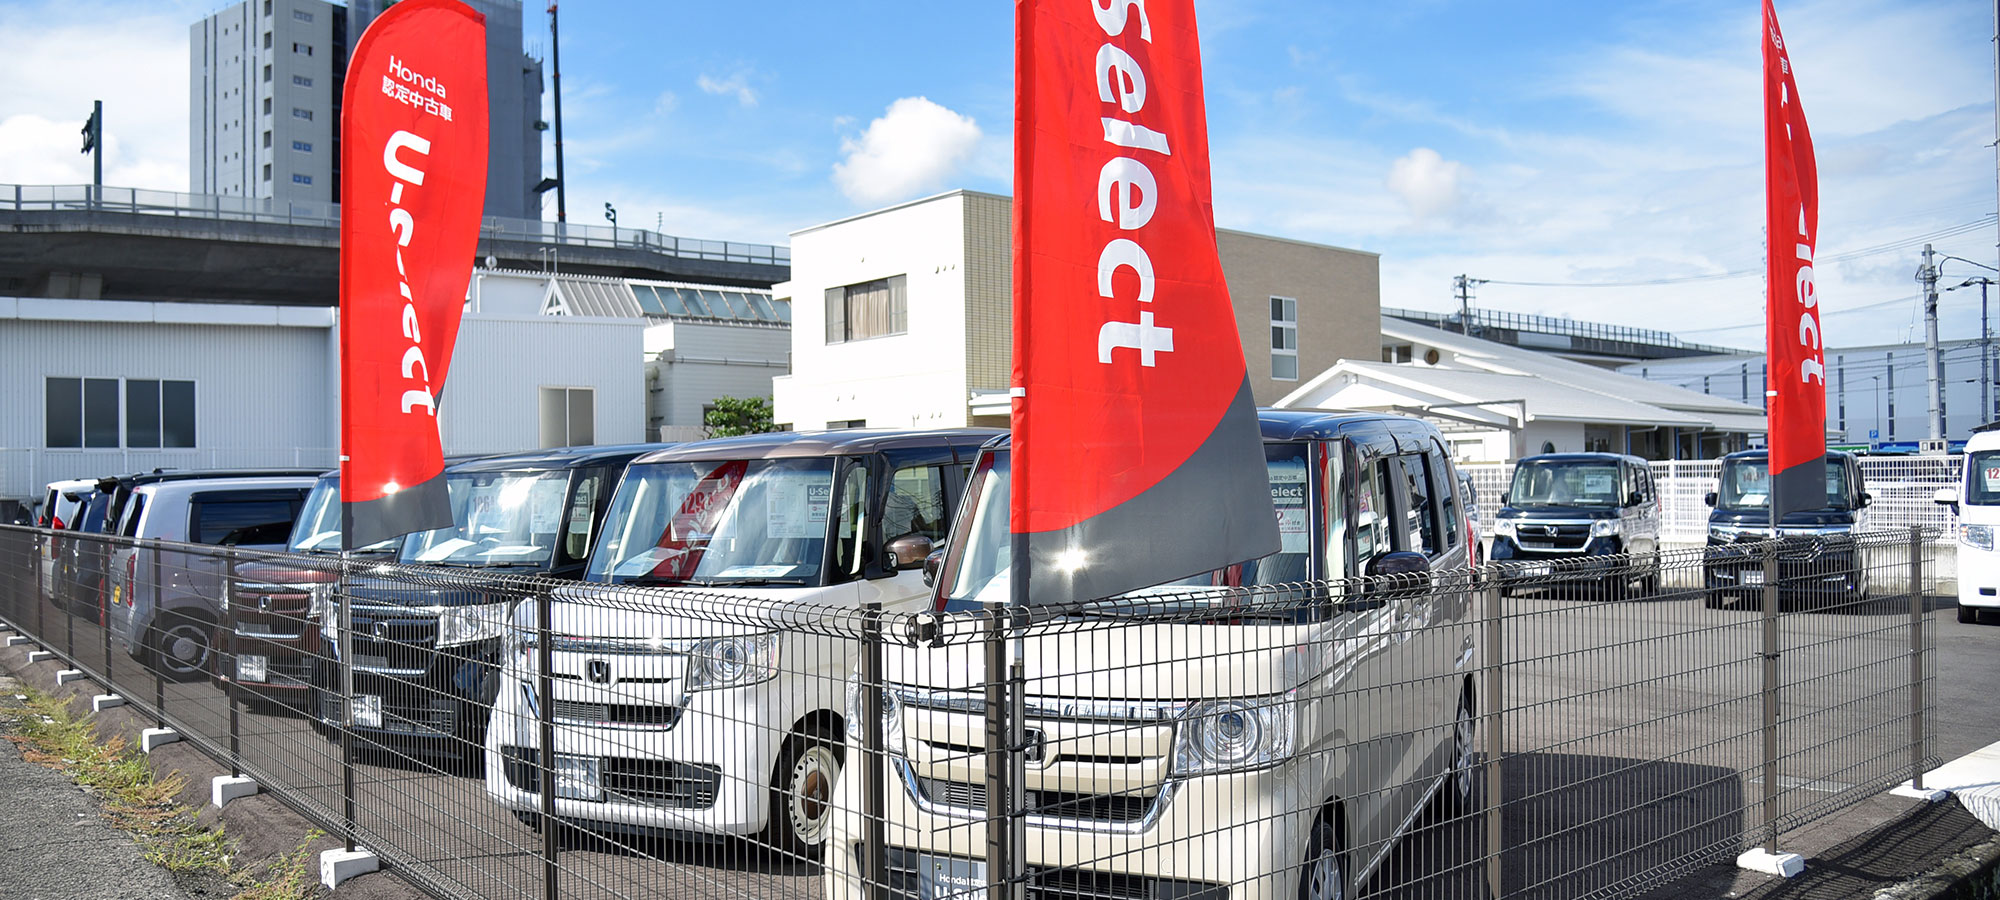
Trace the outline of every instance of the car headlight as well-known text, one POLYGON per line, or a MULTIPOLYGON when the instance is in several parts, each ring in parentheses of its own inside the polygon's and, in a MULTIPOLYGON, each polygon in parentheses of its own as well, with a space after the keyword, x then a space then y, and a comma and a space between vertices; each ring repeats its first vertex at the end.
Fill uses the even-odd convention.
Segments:
POLYGON ((331 583, 317 583, 309 586, 308 618, 318 623, 325 638, 330 641, 338 641, 338 608, 336 600, 336 585, 331 583))
POLYGON ((1179 723, 1174 759, 1174 771, 1184 775, 1199 775, 1271 766, 1289 757, 1293 751, 1295 727, 1294 702, 1287 696, 1204 701, 1190 706, 1179 723))
MULTIPOLYGON (((863 707, 864 689, 857 675, 849 675, 846 684, 846 730, 851 745, 855 747, 865 746, 866 736, 864 731, 865 711, 863 707)), ((887 752, 901 755, 903 751, 903 739, 901 701, 894 691, 884 690, 882 694, 882 711, 884 748, 887 752)))
POLYGON ((517 671, 525 677, 536 670, 538 639, 536 630, 514 627, 509 629, 506 642, 510 661, 517 671))
POLYGON ((774 678, 778 670, 778 633, 765 633, 705 639, 696 643, 689 652, 687 685, 689 691, 745 686, 774 678))
POLYGON ((510 603, 502 602, 449 608, 443 611, 439 617, 437 646, 441 648, 464 645, 500 637, 505 630, 510 603))
POLYGON ((1516 528, 1517 524, 1515 520, 1504 518, 1495 519, 1494 534, 1498 536, 1512 538, 1516 536, 1516 528))
POLYGON ((1619 533, 1621 522, 1615 519, 1599 519, 1593 520, 1590 530, 1590 536, 1595 537, 1615 536, 1619 533))
POLYGON ((1973 549, 1990 551, 1994 548, 1993 527, 1989 525, 1963 525, 1960 532, 1960 542, 1973 549))

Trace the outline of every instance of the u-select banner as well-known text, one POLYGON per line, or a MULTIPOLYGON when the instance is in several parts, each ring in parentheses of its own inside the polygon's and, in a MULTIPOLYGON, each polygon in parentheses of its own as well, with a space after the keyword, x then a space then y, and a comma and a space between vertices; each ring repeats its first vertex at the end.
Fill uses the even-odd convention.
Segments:
POLYGON ((398 535, 452 524, 436 419, 476 248, 486 183, 488 114, 484 17, 456 0, 404 0, 388 7, 361 36, 347 70, 343 103, 340 279, 342 498, 346 519, 345 546, 362 546, 398 535))
POLYGON ((1014 232, 1013 531, 1027 546, 1029 603, 1095 599, 1265 555, 1279 550, 1279 530, 1236 320, 1219 261, 1213 219, 1199 44, 1192 0, 1017 0, 1017 81, 1014 232))
POLYGON ((1819 211, 1815 154, 1788 53, 1771 0, 1764 0, 1762 41, 1767 197, 1767 313, 1769 466, 1773 481, 1773 524, 1791 511, 1821 508, 1825 503, 1825 457, 1826 387, 1823 336, 1813 269, 1819 211))

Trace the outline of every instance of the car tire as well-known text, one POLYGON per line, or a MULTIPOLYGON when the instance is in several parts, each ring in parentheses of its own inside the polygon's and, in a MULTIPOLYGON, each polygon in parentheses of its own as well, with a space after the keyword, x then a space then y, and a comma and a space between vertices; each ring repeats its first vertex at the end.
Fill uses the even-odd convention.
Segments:
POLYGON ((1460 815, 1476 812, 1483 806, 1482 780, 1479 761, 1478 719, 1476 691, 1469 678, 1461 692, 1454 720, 1452 753, 1445 783, 1441 792, 1446 811, 1460 815))
POLYGON ((1962 624, 1978 624, 1979 618, 1977 609, 1960 605, 1957 609, 1957 621, 1962 624))
POLYGON ((794 858, 820 858, 830 835, 833 811, 833 791, 843 764, 844 746, 821 729, 813 728, 793 735, 787 740, 771 783, 769 818, 762 840, 776 852, 794 858))
POLYGON ((155 627, 149 645, 149 664, 170 679, 184 682, 206 677, 214 647, 214 626, 203 619, 176 615, 163 618, 155 627))
POLYGON ((1340 847, 1338 835, 1332 823, 1322 816, 1313 825, 1306 850, 1300 865, 1297 897, 1301 900, 1344 900, 1346 888, 1344 848, 1340 847))

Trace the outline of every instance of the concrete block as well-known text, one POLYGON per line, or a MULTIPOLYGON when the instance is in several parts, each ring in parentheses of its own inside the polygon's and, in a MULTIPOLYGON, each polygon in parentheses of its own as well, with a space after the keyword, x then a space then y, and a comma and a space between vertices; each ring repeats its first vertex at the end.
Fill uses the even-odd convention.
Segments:
POLYGON ((151 728, 142 730, 141 737, 141 748, 142 752, 149 754, 156 748, 167 744, 180 741, 182 736, 172 728, 151 728))
POLYGON ((1933 803, 1944 801, 1951 796, 1951 792, 1946 790, 1934 788, 1917 789, 1912 787, 1908 781, 1890 790, 1891 795, 1933 803))
POLYGON ((1777 875, 1789 879, 1802 873, 1805 868, 1804 858, 1796 853, 1773 853, 1762 848, 1754 848, 1740 855, 1736 860, 1738 867, 1767 874, 1777 875))
POLYGON ((223 807, 232 800, 257 794, 260 788, 255 780, 246 776, 214 776, 211 785, 212 805, 218 809, 223 807))
POLYGON ((56 654, 52 651, 41 650, 37 651, 31 651, 28 655, 28 662, 32 664, 54 659, 56 654))
POLYGON ((10 635, 5 640, 5 646, 10 647, 28 644, 32 642, 30 638, 20 635, 10 635))
POLYGON ((108 709, 124 706, 125 702, 124 698, 117 694, 104 694, 93 696, 92 705, 93 712, 101 712, 108 709))
POLYGON ((56 673, 56 682, 58 686, 74 681, 80 681, 85 679, 85 674, 82 670, 72 669, 65 669, 56 673))
POLYGON ((379 859, 373 852, 358 847, 353 851, 335 849, 323 851, 320 857, 320 882, 329 890, 335 889, 341 882, 360 875, 377 871, 380 866, 379 859))

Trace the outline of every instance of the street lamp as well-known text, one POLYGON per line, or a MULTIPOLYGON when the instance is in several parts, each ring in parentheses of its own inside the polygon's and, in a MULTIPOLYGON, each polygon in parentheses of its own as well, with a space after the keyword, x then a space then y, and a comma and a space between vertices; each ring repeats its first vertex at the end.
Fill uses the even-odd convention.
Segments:
POLYGON ((1881 384, 1882 376, 1878 374, 1869 376, 1873 384, 1875 402, 1874 423, 1875 427, 1871 429, 1871 447, 1879 438, 1883 424, 1881 392, 1881 384))
MULTIPOLYGON (((1991 337, 1988 325, 1988 287, 1996 282, 1988 276, 1974 276, 1944 290, 1950 291, 1978 284, 1981 292, 1981 312, 1979 382, 1981 386, 1981 405, 1982 415, 2000 419, 2000 412, 1996 412, 1991 394, 1991 372, 1990 351, 1991 337)), ((1968 260, 1959 260, 1981 266, 1968 260)), ((1946 259, 1960 259, 1954 256, 1946 259)))

